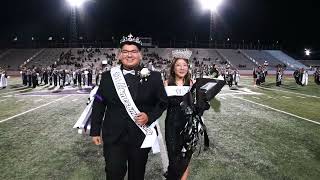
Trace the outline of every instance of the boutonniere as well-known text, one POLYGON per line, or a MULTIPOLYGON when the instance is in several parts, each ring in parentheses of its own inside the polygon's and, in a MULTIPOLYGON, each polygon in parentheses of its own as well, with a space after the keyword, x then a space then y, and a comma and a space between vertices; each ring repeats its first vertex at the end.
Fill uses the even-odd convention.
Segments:
POLYGON ((147 81, 147 77, 150 76, 150 72, 148 68, 144 68, 140 70, 142 71, 139 72, 140 78, 140 83, 144 82, 142 81, 147 81))

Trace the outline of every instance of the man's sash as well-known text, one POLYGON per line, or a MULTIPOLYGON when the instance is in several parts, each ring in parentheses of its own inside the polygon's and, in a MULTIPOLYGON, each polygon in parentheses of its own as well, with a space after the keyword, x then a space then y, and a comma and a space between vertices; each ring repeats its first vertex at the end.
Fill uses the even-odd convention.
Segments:
MULTIPOLYGON (((127 85, 124 77, 120 68, 118 67, 114 67, 112 68, 111 69, 111 76, 117 93, 119 98, 123 104, 127 112, 131 119, 135 122, 135 119, 136 115, 140 113, 133 100, 127 85)), ((157 136, 156 132, 154 128, 156 124, 157 121, 154 121, 149 127, 146 125, 141 126, 135 123, 146 136, 141 146, 141 148, 147 148, 152 147, 153 153, 159 152, 159 145, 157 140, 157 136)))

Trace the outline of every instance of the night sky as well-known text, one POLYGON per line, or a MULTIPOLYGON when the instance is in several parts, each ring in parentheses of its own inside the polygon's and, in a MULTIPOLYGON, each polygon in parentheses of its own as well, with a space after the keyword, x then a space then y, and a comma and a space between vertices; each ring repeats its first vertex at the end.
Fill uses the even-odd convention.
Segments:
MULTIPOLYGON (((79 35, 84 37, 89 40, 111 40, 112 35, 117 38, 130 32, 139 36, 151 36, 154 40, 161 41, 165 41, 170 39, 183 40, 207 40, 209 35, 209 11, 203 10, 198 0, 96 0, 92 0, 85 3, 79 11, 79 35)), ((225 0, 223 5, 219 7, 216 24, 220 39, 225 39, 229 38, 233 41, 250 41, 271 42, 279 41, 286 50, 298 54, 302 54, 304 48, 310 48, 315 52, 319 50, 320 55, 320 37, 318 33, 320 32, 319 19, 320 15, 314 0, 296 1, 268 0, 225 0)), ((0 8, 1 25, 0 32, 0 41, 6 41, 11 40, 16 36, 22 40, 31 40, 32 36, 40 40, 46 40, 50 35, 55 38, 68 37, 70 24, 70 8, 64 0, 2 0, 0 8)))

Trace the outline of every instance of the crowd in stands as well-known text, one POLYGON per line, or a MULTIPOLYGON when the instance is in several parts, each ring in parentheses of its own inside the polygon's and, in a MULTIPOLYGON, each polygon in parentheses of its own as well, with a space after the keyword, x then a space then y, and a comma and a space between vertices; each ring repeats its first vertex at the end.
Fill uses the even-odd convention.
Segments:
MULTIPOLYGON (((70 49, 60 53, 58 60, 47 67, 35 66, 28 67, 27 65, 21 66, 21 76, 24 85, 35 87, 41 85, 39 84, 58 86, 63 87, 67 85, 78 86, 80 87, 99 83, 99 78, 104 69, 102 67, 102 63, 108 69, 118 63, 117 58, 117 49, 113 48, 105 49, 95 48, 70 49), (92 79, 97 79, 94 84, 92 79)), ((234 81, 240 77, 238 69, 247 65, 243 64, 239 64, 236 66, 231 65, 228 61, 218 58, 206 57, 200 56, 197 51, 191 60, 192 75, 194 79, 199 77, 210 76, 217 77, 220 75, 226 79, 230 87, 230 82, 236 84, 234 81)), ((161 57, 158 53, 147 48, 142 48, 143 54, 142 66, 147 67, 152 70, 156 70, 161 72, 164 80, 168 75, 168 71, 170 63, 169 58, 161 57)), ((268 64, 266 60, 263 65, 260 65, 253 70, 254 84, 259 85, 263 84, 268 73, 268 64)), ((286 64, 277 64, 277 82, 281 83, 283 72, 286 68, 286 64)), ((315 74, 315 82, 319 82, 319 67, 315 74)), ((300 77, 296 71, 294 77, 299 77, 301 80, 301 74, 300 77)))

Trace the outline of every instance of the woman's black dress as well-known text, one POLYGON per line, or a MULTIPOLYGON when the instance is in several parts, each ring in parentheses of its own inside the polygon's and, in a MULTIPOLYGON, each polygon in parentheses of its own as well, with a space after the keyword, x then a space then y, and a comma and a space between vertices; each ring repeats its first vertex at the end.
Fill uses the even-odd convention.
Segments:
MULTIPOLYGON (((188 165, 190 161, 192 155, 191 151, 184 153, 181 152, 183 144, 183 140, 180 134, 184 127, 187 121, 186 117, 181 109, 180 105, 183 96, 169 96, 168 99, 169 99, 168 104, 167 115, 165 121, 165 137, 168 154, 169 160, 169 164, 167 178, 169 180, 180 180, 188 165)), ((168 86, 174 86, 176 85, 168 84, 168 86)), ((190 84, 184 84, 188 86, 190 84)))

